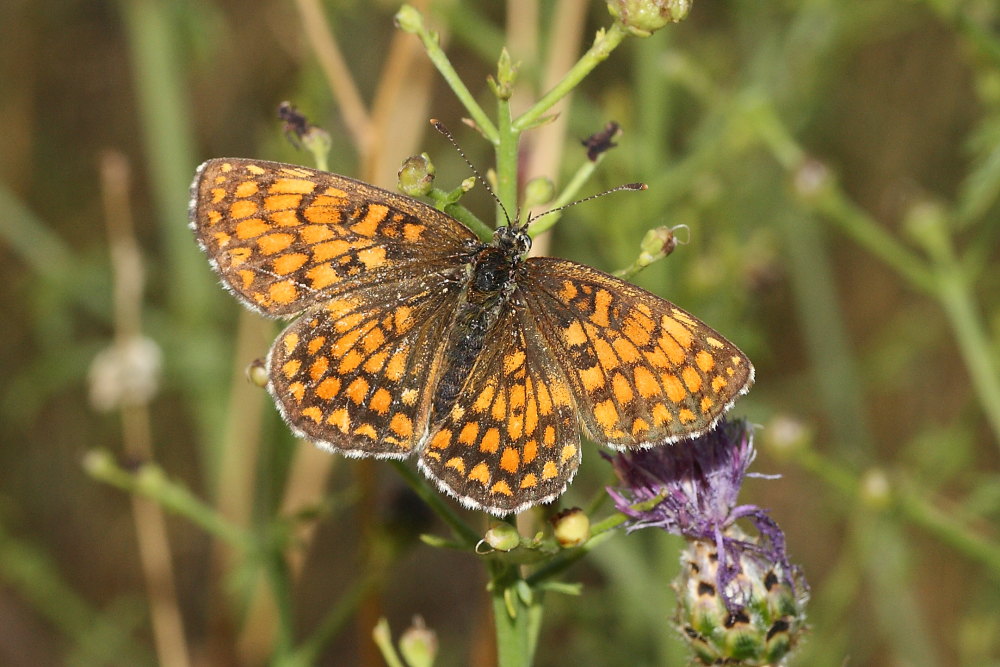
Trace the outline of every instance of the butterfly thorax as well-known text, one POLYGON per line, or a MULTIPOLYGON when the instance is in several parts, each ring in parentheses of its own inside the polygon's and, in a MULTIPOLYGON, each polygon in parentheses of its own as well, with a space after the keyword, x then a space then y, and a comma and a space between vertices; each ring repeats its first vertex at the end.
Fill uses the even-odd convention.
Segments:
POLYGON ((453 405, 500 316, 504 311, 516 287, 516 274, 531 244, 530 238, 523 228, 502 227, 497 229, 491 243, 478 246, 470 255, 467 271, 467 282, 444 353, 444 371, 434 396, 433 415, 443 415, 453 405))

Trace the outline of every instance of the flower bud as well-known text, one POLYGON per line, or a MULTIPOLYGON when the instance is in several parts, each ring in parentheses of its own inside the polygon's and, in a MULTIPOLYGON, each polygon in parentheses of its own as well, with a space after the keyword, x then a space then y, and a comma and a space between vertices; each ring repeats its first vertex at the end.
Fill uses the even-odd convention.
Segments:
POLYGON ((561 548, 572 548, 584 543, 590 538, 590 522, 588 516, 579 508, 572 508, 561 512, 551 518, 551 522, 554 528, 554 535, 561 548))
POLYGON ((415 615, 411 626, 402 633, 399 640, 399 651, 409 667, 432 667, 438 650, 438 643, 436 633, 427 627, 422 617, 415 615))
POLYGON ((614 18, 634 35, 642 37, 647 37, 657 30, 667 25, 684 19, 690 11, 693 0, 608 0, 607 4, 609 11, 614 18))
POLYGON ((98 353, 92 361, 88 374, 91 405, 97 410, 104 412, 128 406, 146 405, 158 391, 162 362, 160 347, 151 339, 140 336, 134 336, 124 340, 116 342, 98 353))
POLYGON ((862 475, 859 491, 861 499, 871 507, 882 510, 889 506, 892 500, 892 487, 889 479, 884 470, 877 468, 871 468, 862 475))
POLYGON ((268 375, 266 365, 264 359, 255 359, 245 368, 246 377, 250 383, 258 387, 266 387, 268 380, 268 375))
MULTIPOLYGON (((781 562, 771 562, 753 549, 737 550, 739 574, 727 585, 729 597, 742 601, 735 610, 731 610, 718 590, 720 557, 715 544, 706 540, 691 540, 682 555, 682 569, 673 585, 677 593, 678 603, 674 621, 701 664, 738 664, 751 666, 780 664, 807 630, 804 609, 808 596, 804 582, 797 570, 788 571, 781 562)), ((756 539, 742 534, 737 536, 735 527, 732 536, 753 543, 756 539)))
POLYGON ((509 523, 501 522, 497 522, 485 533, 484 540, 489 546, 498 551, 510 551, 516 548, 520 543, 520 536, 516 528, 509 523))
POLYGON ((414 197, 427 195, 433 187, 435 168, 428 155, 425 153, 420 155, 407 158, 403 163, 398 173, 398 180, 397 187, 401 192, 414 197))
POLYGON ((396 26, 405 32, 413 34, 419 31, 423 28, 423 18, 419 11, 407 4, 403 4, 399 9, 394 18, 396 26))
POLYGON ((551 201, 554 195, 554 185, 550 179, 543 177, 539 177, 529 180, 525 187, 523 207, 529 209, 536 207, 551 201))
POLYGON ((817 201, 830 187, 833 182, 833 177, 828 167, 821 161, 811 158, 807 158, 800 163, 793 173, 792 184, 794 192, 804 201, 808 203, 817 201))
POLYGON ((513 62, 506 48, 502 48, 498 63, 497 76, 495 80, 490 81, 495 94, 499 99, 504 100, 510 99, 513 93, 513 89, 517 76, 518 68, 518 64, 513 62))

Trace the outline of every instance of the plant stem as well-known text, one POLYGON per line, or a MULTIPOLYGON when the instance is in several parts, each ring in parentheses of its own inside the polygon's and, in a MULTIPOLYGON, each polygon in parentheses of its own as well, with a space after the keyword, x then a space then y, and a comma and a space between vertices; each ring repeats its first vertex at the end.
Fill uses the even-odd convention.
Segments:
POLYGON ((499 140, 496 147, 496 157, 497 195, 505 210, 498 206, 497 215, 498 222, 504 216, 517 215, 518 195, 518 157, 520 132, 512 126, 511 112, 509 100, 501 99, 498 103, 498 134, 499 140))
POLYGON ((422 42, 429 58, 476 124, 481 133, 494 145, 498 145, 499 139, 496 127, 468 89, 457 73, 440 45, 437 34, 426 29, 421 19, 418 24, 414 26, 414 32, 422 42))
POLYGON ((988 340, 971 295, 968 282, 957 262, 939 268, 937 289, 938 297, 954 331, 957 343, 971 378, 983 410, 992 428, 996 442, 1000 447, 1000 380, 988 340))
POLYGON ((924 491, 901 485, 897 498, 896 505, 906 517, 952 548, 985 565, 995 579, 1000 582, 1000 545, 985 538, 976 530, 959 519, 952 513, 945 512, 928 500, 924 491))
POLYGON ((592 46, 576 63, 556 85, 552 88, 534 105, 514 121, 513 126, 519 131, 532 127, 550 109, 561 99, 573 90, 593 69, 607 58, 629 33, 623 26, 616 22, 608 29, 598 31, 592 46))
POLYGON ((208 505, 197 498, 185 487, 168 479, 157 465, 150 463, 144 464, 139 471, 134 473, 118 465, 111 454, 104 450, 93 450, 84 458, 83 467, 94 478, 131 493, 135 493, 148 497, 167 510, 186 518, 213 535, 240 549, 251 550, 256 546, 253 536, 226 521, 208 505))
MULTIPOLYGON (((840 229, 862 247, 894 269, 914 286, 927 292, 933 292, 933 280, 924 263, 867 213, 855 204, 851 200, 838 184, 831 180, 806 203, 838 225, 840 229)), ((770 102, 755 95, 750 95, 741 100, 741 107, 746 109, 747 117, 755 122, 756 130, 777 161, 793 176, 808 160, 807 153, 798 143, 778 116, 770 102)))
POLYGON ((541 611, 537 591, 532 596, 532 602, 527 605, 518 593, 518 584, 523 582, 516 566, 493 560, 490 565, 491 577, 491 598, 496 634, 498 667, 525 667, 531 664, 535 646, 531 638, 537 638, 537 628, 533 631, 531 627, 533 623, 540 625, 541 611))
POLYGON ((408 466, 404 462, 392 460, 391 464, 410 487, 452 530, 456 537, 467 547, 473 547, 481 540, 481 535, 470 527, 451 507, 445 500, 408 466))

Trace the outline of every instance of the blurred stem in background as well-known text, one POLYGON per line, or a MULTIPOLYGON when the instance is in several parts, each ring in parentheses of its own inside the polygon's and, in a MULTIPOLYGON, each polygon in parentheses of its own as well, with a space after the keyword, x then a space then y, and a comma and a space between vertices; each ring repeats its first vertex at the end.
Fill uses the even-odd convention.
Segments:
MULTIPOLYGON (((159 383, 159 377, 143 378, 148 374, 159 375, 159 349, 150 341, 144 339, 141 325, 145 278, 143 261, 135 236, 129 201, 130 187, 130 170, 126 159, 121 153, 107 152, 100 159, 101 181, 114 282, 113 288, 115 339, 109 352, 117 357, 121 367, 116 369, 121 381, 159 383), (130 366, 127 360, 135 354, 154 355, 155 359, 130 366), (137 353, 126 352, 146 342, 137 353)), ((183 667, 190 664, 181 611, 178 602, 169 538, 161 507, 148 498, 133 494, 131 498, 133 517, 149 602, 151 620, 158 658, 161 664, 183 667)), ((148 403, 155 394, 155 385, 149 392, 120 386, 117 406, 121 416, 124 456, 131 461, 150 461, 154 457, 148 403)))

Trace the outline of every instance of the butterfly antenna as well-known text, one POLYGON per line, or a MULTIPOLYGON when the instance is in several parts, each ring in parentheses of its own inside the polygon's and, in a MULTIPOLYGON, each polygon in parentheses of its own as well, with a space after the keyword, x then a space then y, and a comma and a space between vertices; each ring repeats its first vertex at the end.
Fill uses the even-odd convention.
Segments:
POLYGON ((623 184, 599 193, 594 194, 554 208, 532 217, 526 224, 530 224, 546 216, 585 202, 605 196, 615 192, 627 190, 630 191, 639 191, 648 189, 647 184, 639 182, 623 184))
POLYGON ((446 137, 462 158, 470 169, 478 181, 482 183, 490 195, 496 202, 504 213, 508 226, 511 226, 511 219, 507 210, 486 179, 482 177, 480 173, 468 158, 455 139, 448 128, 440 121, 436 119, 431 119, 430 122, 437 131, 446 137))

